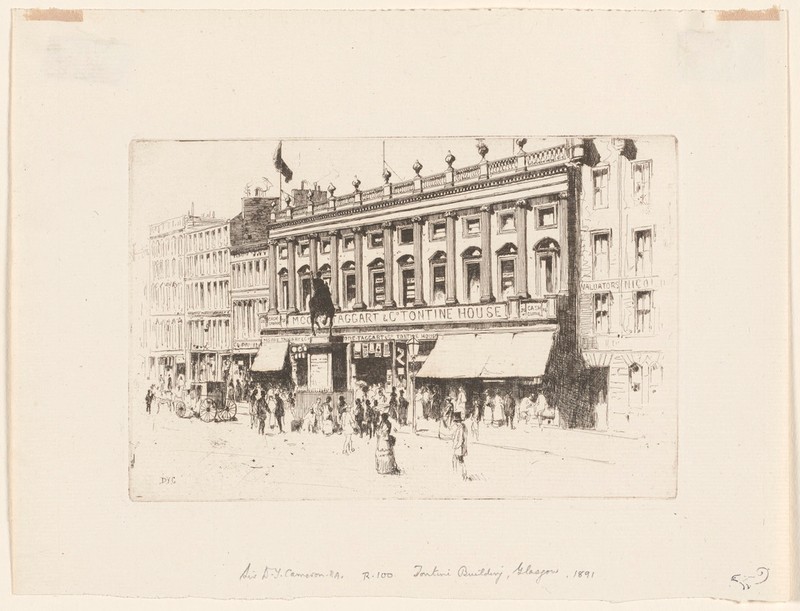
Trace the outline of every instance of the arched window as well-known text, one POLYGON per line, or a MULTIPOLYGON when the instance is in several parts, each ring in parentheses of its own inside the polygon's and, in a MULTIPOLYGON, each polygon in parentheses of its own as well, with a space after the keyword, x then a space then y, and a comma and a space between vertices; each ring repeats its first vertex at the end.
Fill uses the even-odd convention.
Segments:
POLYGON ((539 296, 543 296, 553 294, 559 292, 560 258, 560 249, 559 245, 556 241, 549 238, 545 238, 537 243, 534 248, 536 263, 536 291, 539 296))
POLYGON ((322 280, 325 281, 330 287, 331 275, 331 266, 327 263, 319 267, 318 271, 322 280))
POLYGON ((312 287, 311 271, 309 265, 303 265, 298 270, 298 279, 300 311, 308 311, 309 307, 309 302, 311 295, 312 287))
POLYGON ((431 305, 443 305, 446 300, 446 252, 437 250, 429 260, 431 285, 430 287, 431 305))
POLYGON ((497 259, 497 273, 499 293, 501 299, 507 299, 516 295, 516 266, 518 253, 517 248, 514 244, 509 242, 496 251, 497 259))
POLYGON ((464 288, 464 301, 468 303, 476 303, 480 302, 481 292, 481 249, 476 247, 471 247, 462 252, 464 288))
POLYGON ((383 305, 386 299, 385 288, 385 276, 384 261, 380 258, 375 258, 368 266, 370 294, 369 297, 371 307, 379 307, 383 305))
POLYGON ((280 301, 280 309, 284 311, 289 310, 289 286, 288 271, 285 267, 279 271, 278 276, 280 291, 279 295, 280 301))
POLYGON ((400 297, 399 302, 401 306, 406 307, 413 306, 415 300, 416 288, 414 263, 414 257, 410 255, 404 255, 397 259, 398 279, 398 285, 400 293, 400 297))
POLYGON ((356 298, 356 281, 355 266, 353 261, 347 261, 341 265, 342 288, 343 286, 342 294, 344 298, 344 307, 351 310, 356 298))

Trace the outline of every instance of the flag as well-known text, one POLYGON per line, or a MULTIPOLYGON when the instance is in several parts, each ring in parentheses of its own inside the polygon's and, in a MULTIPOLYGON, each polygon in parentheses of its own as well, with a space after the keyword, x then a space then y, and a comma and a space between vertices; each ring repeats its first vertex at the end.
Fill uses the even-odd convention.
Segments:
POLYGON ((287 166, 282 157, 282 141, 280 141, 275 151, 274 156, 274 165, 275 167, 285 179, 287 183, 291 181, 293 174, 292 170, 287 166))

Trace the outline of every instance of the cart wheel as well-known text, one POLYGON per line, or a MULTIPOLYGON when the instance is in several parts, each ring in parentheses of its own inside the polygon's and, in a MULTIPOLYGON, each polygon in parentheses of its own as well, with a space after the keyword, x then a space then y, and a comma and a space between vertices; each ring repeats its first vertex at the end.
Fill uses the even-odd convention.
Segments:
POLYGON ((199 417, 202 421, 207 423, 213 421, 215 417, 216 410, 214 404, 213 400, 206 398, 201 404, 199 413, 199 417))
POLYGON ((230 421, 236 414, 236 405, 233 400, 229 399, 224 406, 219 409, 217 413, 217 418, 221 421, 230 421))
POLYGON ((177 401, 175 404, 175 411, 177 416, 181 418, 187 418, 187 409, 185 405, 182 401, 177 401))

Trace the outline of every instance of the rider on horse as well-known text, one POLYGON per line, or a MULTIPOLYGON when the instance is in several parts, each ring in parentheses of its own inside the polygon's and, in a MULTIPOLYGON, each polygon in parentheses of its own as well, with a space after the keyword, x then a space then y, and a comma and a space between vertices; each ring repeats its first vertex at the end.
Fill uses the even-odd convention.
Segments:
POLYGON ((312 281, 312 286, 313 292, 309 302, 309 308, 312 334, 315 334, 315 328, 318 316, 325 316, 330 335, 332 327, 335 310, 328 285, 322 278, 322 274, 318 271, 312 281))

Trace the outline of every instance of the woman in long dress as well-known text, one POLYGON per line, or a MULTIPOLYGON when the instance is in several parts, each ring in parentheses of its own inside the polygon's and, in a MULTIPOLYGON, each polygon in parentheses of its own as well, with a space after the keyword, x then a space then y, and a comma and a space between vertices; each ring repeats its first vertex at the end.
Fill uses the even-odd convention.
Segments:
POLYGON ((400 472, 395 459, 393 446, 395 438, 391 435, 391 424, 388 418, 388 413, 383 412, 377 432, 376 461, 376 469, 379 474, 397 474, 400 472))

